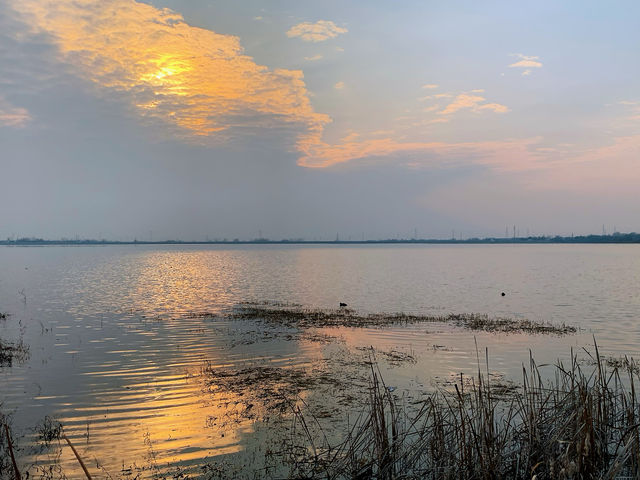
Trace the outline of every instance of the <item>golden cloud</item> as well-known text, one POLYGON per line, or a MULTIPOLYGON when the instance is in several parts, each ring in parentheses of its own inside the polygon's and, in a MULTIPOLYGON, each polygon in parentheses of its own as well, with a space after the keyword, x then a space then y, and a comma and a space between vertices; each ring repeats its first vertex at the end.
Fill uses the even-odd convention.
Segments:
POLYGON ((320 20, 315 23, 306 22, 298 24, 290 28, 285 34, 290 38, 298 37, 305 41, 312 42, 320 42, 334 38, 341 34, 349 32, 346 28, 337 26, 333 21, 320 20))
POLYGON ((237 37, 190 26, 178 13, 130 0, 23 0, 13 5, 24 21, 38 33, 46 33, 57 46, 63 59, 77 68, 81 75, 102 87, 124 92, 140 114, 170 122, 193 135, 218 137, 243 121, 267 127, 287 124, 294 125, 305 134, 321 131, 331 118, 315 112, 309 100, 302 72, 282 69, 271 70, 258 64, 244 53, 237 37))
MULTIPOLYGON (((177 13, 132 0, 22 0, 11 5, 36 34, 45 34, 58 49, 61 59, 74 67, 77 73, 103 90, 120 92, 138 114, 176 126, 180 132, 191 137, 215 139, 231 136, 247 127, 270 128, 289 126, 295 133, 295 146, 300 153, 298 164, 307 167, 326 167, 366 157, 395 155, 401 153, 419 153, 441 155, 463 153, 471 155, 484 148, 468 144, 449 144, 437 142, 402 141, 391 138, 374 138, 352 134, 333 145, 323 141, 324 128, 331 118, 314 110, 301 71, 279 69, 271 70, 244 54, 238 38, 191 26, 177 13)), ((485 103, 485 98, 472 94, 460 94, 443 111, 438 123, 448 120, 447 115, 463 108, 479 111, 506 112, 508 107, 494 103, 485 103)), ((30 119, 26 110, 0 104, 1 122, 22 125, 30 119)), ((320 23, 321 29, 310 29, 310 35, 321 35, 325 26, 336 35, 347 30, 320 23)), ((451 94, 440 94, 435 97, 445 98, 451 94)), ((306 31, 301 27, 295 34, 306 31)), ((341 81, 335 87, 345 86, 341 81)))

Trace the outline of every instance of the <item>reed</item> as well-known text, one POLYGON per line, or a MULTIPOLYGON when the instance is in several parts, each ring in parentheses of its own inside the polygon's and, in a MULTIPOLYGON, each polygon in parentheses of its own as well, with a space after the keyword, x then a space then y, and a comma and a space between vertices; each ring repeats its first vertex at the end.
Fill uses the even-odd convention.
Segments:
MULTIPOLYGON (((323 444, 324 439, 307 437, 307 442, 318 441, 311 450, 298 446, 296 453, 314 451, 312 458, 299 458, 289 463, 289 478, 365 479, 425 478, 430 479, 608 479, 640 477, 640 413, 635 382, 639 380, 637 369, 611 366, 600 357, 596 344, 593 368, 583 369, 573 351, 568 366, 559 361, 553 368, 552 379, 546 381, 532 356, 523 371, 522 386, 510 395, 496 394, 488 373, 488 354, 484 360, 487 370, 483 372, 480 368, 470 385, 462 379, 452 389, 439 391, 427 398, 417 410, 406 408, 386 387, 377 370, 372 367, 368 401, 363 414, 340 442, 334 445, 323 444)), ((303 411, 297 411, 296 416, 309 415, 303 411)))

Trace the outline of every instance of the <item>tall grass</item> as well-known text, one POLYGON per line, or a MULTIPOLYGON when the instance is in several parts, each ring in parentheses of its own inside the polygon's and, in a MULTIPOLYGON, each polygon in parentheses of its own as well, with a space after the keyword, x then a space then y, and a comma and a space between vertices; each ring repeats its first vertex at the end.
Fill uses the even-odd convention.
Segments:
MULTIPOLYGON (((385 385, 376 369, 372 367, 367 408, 341 443, 331 446, 322 439, 312 448, 298 449, 290 462, 289 476, 293 478, 315 478, 388 479, 403 478, 452 479, 591 479, 640 478, 640 412, 635 383, 640 379, 633 362, 626 362, 627 368, 607 367, 607 362, 601 359, 596 346, 593 365, 584 368, 572 352, 569 364, 556 363, 550 380, 544 381, 541 370, 532 357, 523 369, 522 386, 506 396, 493 385, 487 372, 478 371, 470 385, 461 378, 453 389, 440 391, 432 395, 416 410, 404 406, 385 385)), ((306 435, 310 444, 316 439, 306 435)), ((305 411, 298 411, 296 415, 303 416, 305 411)))

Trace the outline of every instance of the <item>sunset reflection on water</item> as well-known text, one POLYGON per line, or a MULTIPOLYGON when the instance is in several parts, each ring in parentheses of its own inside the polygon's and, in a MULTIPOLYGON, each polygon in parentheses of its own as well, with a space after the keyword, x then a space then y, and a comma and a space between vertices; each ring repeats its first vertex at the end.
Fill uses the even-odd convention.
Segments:
MULTIPOLYGON (((518 248, 342 247, 244 246, 214 247, 184 246, 14 249, 1 250, 0 306, 11 316, 0 324, 2 339, 22 338, 30 347, 31 359, 1 372, 3 409, 13 412, 16 429, 33 437, 29 430, 47 414, 63 423, 70 438, 86 461, 101 464, 113 477, 123 468, 149 466, 152 452, 160 469, 175 464, 197 466, 232 456, 238 463, 250 449, 256 454, 265 427, 260 424, 260 407, 249 388, 232 388, 213 377, 207 383, 201 373, 204 365, 230 372, 270 367, 340 375, 365 392, 361 378, 369 346, 374 346, 384 380, 400 392, 418 396, 462 373, 473 374, 478 369, 476 343, 481 357, 489 349, 490 368, 517 381, 530 353, 549 362, 590 344, 595 332, 603 354, 637 354, 638 339, 633 320, 638 298, 628 293, 637 287, 635 250, 623 247, 573 249, 558 265, 557 246, 518 248), (237 305, 249 300, 303 303, 311 307, 334 307, 343 299, 359 311, 401 311, 426 313, 475 312, 564 322, 584 328, 577 336, 557 337, 463 331, 450 325, 420 324, 387 328, 324 328, 305 332, 224 316, 237 305), (409 353, 415 361, 392 363, 386 353, 409 353), (589 264, 589 282, 571 281, 589 264), (505 283, 511 287, 506 298, 495 295, 505 283), (246 415, 249 402, 257 414, 246 415), (14 292, 25 291, 27 302, 14 292), (515 270, 502 265, 519 265, 515 270)), ((339 419, 345 412, 328 406, 341 398, 340 386, 325 385, 324 394, 309 390, 306 376, 295 394, 339 419)), ((67 448, 63 448, 64 471, 78 473, 77 464, 67 448)), ((281 385, 277 383, 277 369, 270 385, 282 391, 290 378, 283 372, 281 385)))

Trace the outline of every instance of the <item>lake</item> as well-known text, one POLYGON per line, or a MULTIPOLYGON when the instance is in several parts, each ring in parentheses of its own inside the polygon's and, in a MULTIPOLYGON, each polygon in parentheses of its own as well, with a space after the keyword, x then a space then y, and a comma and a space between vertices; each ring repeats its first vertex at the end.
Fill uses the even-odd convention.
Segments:
MULTIPOLYGON (((212 461, 245 469, 261 448, 259 418, 248 415, 245 394, 203 380, 205 368, 248 369, 267 366, 331 370, 339 375, 348 357, 354 356, 353 375, 360 375, 358 364, 372 346, 386 382, 411 399, 444 384, 461 373, 472 375, 488 348, 491 369, 500 379, 517 381, 531 353, 540 364, 567 358, 571 352, 593 351, 594 335, 603 356, 640 356, 640 245, 334 245, 123 246, 0 247, 0 312, 10 314, 0 322, 0 338, 8 342, 22 339, 29 348, 29 359, 0 367, 0 404, 2 412, 11 415, 14 430, 26 447, 37 439, 33 427, 47 415, 60 422, 96 476, 148 476, 170 464, 197 469, 212 461), (447 324, 433 323, 361 328, 324 327, 304 336, 227 315, 246 301, 295 304, 311 308, 337 308, 340 301, 362 313, 399 312, 433 315, 474 313, 576 326, 578 333, 564 336, 472 331, 447 324)), ((63 449, 59 461, 67 473, 78 469, 71 452, 63 449)), ((47 461, 47 454, 30 451, 29 461, 47 461)), ((297 392, 312 403, 313 392, 297 392)))

